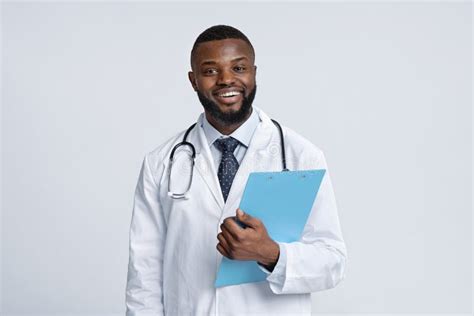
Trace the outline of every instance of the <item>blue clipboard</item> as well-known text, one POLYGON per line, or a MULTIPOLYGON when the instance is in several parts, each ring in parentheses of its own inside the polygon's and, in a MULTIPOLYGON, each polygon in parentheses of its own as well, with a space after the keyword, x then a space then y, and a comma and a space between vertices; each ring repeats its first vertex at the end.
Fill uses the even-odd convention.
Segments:
MULTIPOLYGON (((250 174, 241 200, 240 207, 243 211, 262 220, 271 238, 276 241, 283 242, 293 242, 299 240, 311 210, 326 170, 317 170, 270 172, 256 172, 250 174)), ((216 276, 215 287, 219 287, 263 281, 267 278, 267 274, 263 272, 255 261, 247 261, 231 260, 223 257, 216 276)))

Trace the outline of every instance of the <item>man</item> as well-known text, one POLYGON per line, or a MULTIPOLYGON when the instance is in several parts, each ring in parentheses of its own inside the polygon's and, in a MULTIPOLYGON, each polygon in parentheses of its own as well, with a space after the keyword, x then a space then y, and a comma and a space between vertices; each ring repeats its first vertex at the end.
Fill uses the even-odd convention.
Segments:
MULTIPOLYGON (((311 315, 311 292, 333 288, 343 279, 346 259, 345 245, 341 234, 331 180, 326 172, 301 238, 298 242, 284 243, 272 240, 266 231, 265 224, 238 208, 249 172, 257 171, 282 171, 280 136, 277 128, 263 111, 252 106, 256 91, 256 78, 255 53, 252 45, 245 35, 233 27, 218 25, 206 30, 197 38, 191 53, 191 68, 189 80, 205 110, 195 126, 189 130, 186 141, 194 145, 196 153, 194 172, 174 161, 170 177, 170 154, 174 146, 183 140, 184 131, 145 156, 137 185, 130 234, 130 254, 126 295, 127 316, 170 315, 311 315), (254 260, 268 275, 266 281, 219 288, 214 287, 216 273, 223 256, 233 260, 254 260), (168 191, 186 192, 190 176, 192 181, 185 199, 173 199, 168 191)), ((327 169, 323 152, 293 131, 283 127, 288 168, 292 170, 327 169)), ((191 152, 190 146, 182 146, 176 151, 191 152)))

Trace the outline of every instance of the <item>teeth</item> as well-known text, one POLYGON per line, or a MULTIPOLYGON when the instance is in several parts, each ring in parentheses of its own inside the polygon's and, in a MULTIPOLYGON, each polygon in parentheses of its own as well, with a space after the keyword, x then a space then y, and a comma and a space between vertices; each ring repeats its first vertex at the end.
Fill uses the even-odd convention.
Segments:
POLYGON ((241 93, 237 91, 229 91, 231 92, 228 92, 224 93, 218 95, 221 97, 228 97, 235 96, 241 93))

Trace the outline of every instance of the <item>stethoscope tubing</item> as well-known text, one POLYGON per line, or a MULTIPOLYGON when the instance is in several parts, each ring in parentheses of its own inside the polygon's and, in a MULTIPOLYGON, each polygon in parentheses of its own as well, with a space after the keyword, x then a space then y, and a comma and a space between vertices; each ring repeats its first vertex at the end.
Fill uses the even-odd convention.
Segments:
MULTIPOLYGON (((187 129, 183 137, 182 141, 175 145, 172 150, 170 154, 170 164, 168 170, 168 195, 173 198, 177 199, 181 199, 186 198, 186 194, 189 190, 191 186, 194 166, 195 162, 196 152, 195 148, 193 144, 187 141, 187 138, 192 129, 196 126, 196 122, 187 129), (177 149, 183 146, 188 146, 191 150, 192 165, 191 168, 191 175, 189 183, 187 188, 184 193, 171 193, 170 189, 171 177, 171 171, 174 159, 174 155, 177 149)), ((284 137, 281 125, 275 120, 271 118, 271 120, 277 128, 279 132, 280 137, 281 155, 282 167, 283 167, 282 171, 288 171, 286 163, 286 155, 285 150, 284 137)))

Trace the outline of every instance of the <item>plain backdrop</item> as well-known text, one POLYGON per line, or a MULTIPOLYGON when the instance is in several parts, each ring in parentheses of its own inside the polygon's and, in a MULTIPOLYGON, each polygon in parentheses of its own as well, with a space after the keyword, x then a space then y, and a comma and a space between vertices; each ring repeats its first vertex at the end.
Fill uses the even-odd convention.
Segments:
POLYGON ((154 3, 146 2, 2 3, 2 193, 2 283, 2 314, 57 315, 124 315, 124 297, 128 258, 128 235, 134 191, 143 155, 195 121, 202 108, 187 79, 191 46, 200 32, 214 24, 231 24, 246 33, 256 49, 258 93, 254 103, 274 118, 308 138, 325 152, 335 189, 341 224, 349 255, 346 279, 335 289, 313 294, 313 313, 470 313, 472 296, 472 136, 471 132, 472 114, 472 6, 469 2, 336 3, 154 3))

